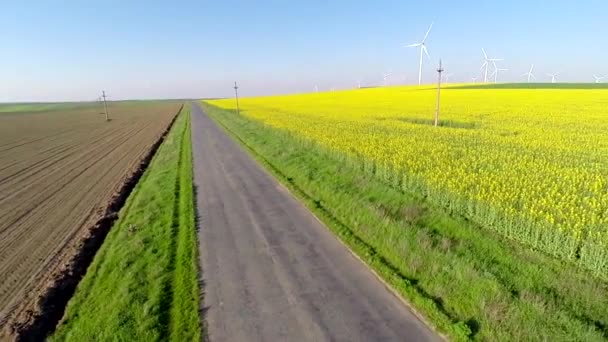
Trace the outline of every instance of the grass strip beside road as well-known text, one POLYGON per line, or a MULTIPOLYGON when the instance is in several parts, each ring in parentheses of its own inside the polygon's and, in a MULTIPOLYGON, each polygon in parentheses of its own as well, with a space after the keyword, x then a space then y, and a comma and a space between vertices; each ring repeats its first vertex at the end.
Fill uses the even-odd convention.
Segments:
POLYGON ((63 320, 50 340, 57 341, 121 340, 130 341, 183 341, 200 340, 201 332, 199 317, 198 261, 192 177, 192 157, 189 106, 185 106, 144 175, 128 199, 112 229, 81 282, 69 304, 63 320))
POLYGON ((418 193, 395 188, 362 171, 363 166, 299 137, 265 125, 248 117, 203 103, 204 110, 300 199, 309 208, 354 252, 439 330, 453 340, 572 340, 599 341, 608 339, 608 285, 576 267, 497 236, 492 232, 429 202, 418 193))

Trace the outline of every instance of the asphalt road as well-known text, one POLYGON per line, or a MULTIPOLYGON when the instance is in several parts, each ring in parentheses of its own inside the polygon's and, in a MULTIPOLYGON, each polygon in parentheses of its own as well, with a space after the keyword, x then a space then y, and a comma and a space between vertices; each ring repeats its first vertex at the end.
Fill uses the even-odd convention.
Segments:
POLYGON ((199 239, 204 299, 202 305, 208 338, 212 341, 415 341, 438 340, 437 336, 404 305, 357 259, 300 203, 268 174, 194 103, 192 113, 192 138, 194 162, 194 177, 200 221, 199 239))

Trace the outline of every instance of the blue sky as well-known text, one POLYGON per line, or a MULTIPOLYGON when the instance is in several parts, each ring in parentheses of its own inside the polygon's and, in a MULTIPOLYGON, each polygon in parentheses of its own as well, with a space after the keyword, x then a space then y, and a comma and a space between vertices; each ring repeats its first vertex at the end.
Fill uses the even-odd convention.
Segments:
POLYGON ((482 46, 490 55, 506 59, 499 66, 510 69, 502 75, 500 81, 519 81, 533 62, 538 80, 550 80, 544 73, 561 71, 560 81, 592 81, 593 73, 608 74, 608 40, 605 20, 608 14, 608 1, 581 1, 311 1, 63 1, 61 5, 51 1, 12 2, 0 4, 0 37, 2 44, 0 71, 0 102, 93 100, 103 88, 115 99, 138 98, 211 97, 230 95, 232 83, 238 80, 243 96, 312 91, 316 84, 320 90, 332 88, 353 88, 359 80, 364 85, 381 84, 383 72, 393 71, 392 83, 417 83, 418 51, 403 46, 420 40, 431 22, 434 26, 427 43, 432 65, 425 59, 423 82, 433 82, 433 68, 441 56, 453 82, 463 82, 478 74, 482 61, 482 46))

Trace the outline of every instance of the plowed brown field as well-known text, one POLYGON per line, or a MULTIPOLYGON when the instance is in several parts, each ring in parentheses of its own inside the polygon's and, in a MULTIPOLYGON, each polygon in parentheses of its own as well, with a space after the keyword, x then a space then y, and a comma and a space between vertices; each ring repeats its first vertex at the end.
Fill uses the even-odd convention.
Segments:
POLYGON ((109 202, 129 175, 139 166, 139 162, 164 131, 179 109, 180 103, 115 103, 109 106, 111 121, 106 122, 98 107, 84 105, 80 108, 42 112, 0 114, 0 328, 6 323, 10 316, 24 310, 29 310, 60 269, 74 254, 80 240, 100 217, 109 202))

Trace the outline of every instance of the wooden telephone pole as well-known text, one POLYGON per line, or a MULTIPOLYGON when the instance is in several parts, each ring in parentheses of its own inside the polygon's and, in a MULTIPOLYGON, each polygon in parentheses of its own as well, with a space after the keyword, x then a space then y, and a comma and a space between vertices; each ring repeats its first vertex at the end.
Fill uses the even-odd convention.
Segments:
POLYGON ((104 105, 105 117, 106 121, 109 121, 108 112, 107 108, 106 97, 105 90, 103 91, 102 92, 103 101, 104 105))
POLYGON ((237 111, 237 114, 240 115, 240 111, 238 97, 238 88, 236 80, 234 84, 235 95, 237 111))
POLYGON ((442 73, 444 70, 442 67, 442 62, 440 58, 439 64, 439 68, 437 69, 438 75, 437 97, 436 109, 434 122, 434 126, 437 127, 439 122, 440 106, 440 93, 441 89, 442 73))

